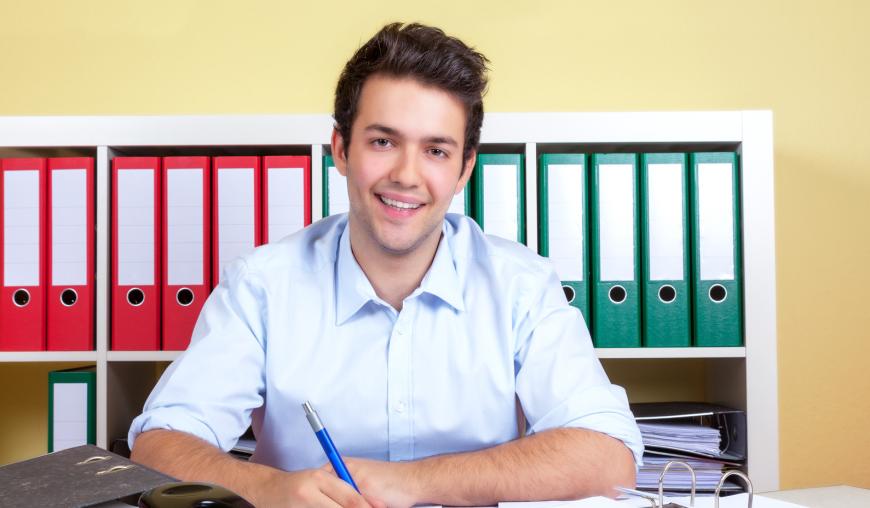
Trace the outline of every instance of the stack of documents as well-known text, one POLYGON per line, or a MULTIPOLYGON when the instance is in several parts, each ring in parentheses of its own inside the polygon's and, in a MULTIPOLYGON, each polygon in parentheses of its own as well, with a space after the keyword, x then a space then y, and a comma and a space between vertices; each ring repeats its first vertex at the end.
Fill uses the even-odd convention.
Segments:
POLYGON ((720 453, 721 436, 719 429, 697 425, 672 423, 653 423, 641 422, 637 424, 641 432, 644 445, 648 447, 663 448, 714 457, 718 457, 720 453))
MULTIPOLYGON (((669 457, 651 455, 647 454, 644 458, 644 464, 640 469, 637 476, 637 489, 657 492, 659 478, 666 464, 672 460, 680 460, 689 464, 695 472, 696 488, 697 492, 714 492, 726 466, 723 462, 709 459, 692 458, 676 459, 669 457)), ((665 490, 670 493, 682 493, 689 492, 691 488, 691 473, 682 466, 674 465, 668 471, 664 479, 665 490)), ((740 488, 727 480, 723 490, 727 492, 740 488)))

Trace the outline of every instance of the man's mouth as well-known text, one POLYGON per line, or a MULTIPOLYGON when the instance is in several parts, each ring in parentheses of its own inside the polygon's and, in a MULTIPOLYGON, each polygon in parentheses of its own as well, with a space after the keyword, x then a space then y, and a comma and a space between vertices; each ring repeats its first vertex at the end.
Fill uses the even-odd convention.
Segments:
POLYGON ((416 209, 423 205, 416 203, 408 203, 392 199, 379 195, 380 200, 385 204, 394 208, 403 210, 412 209, 416 209))

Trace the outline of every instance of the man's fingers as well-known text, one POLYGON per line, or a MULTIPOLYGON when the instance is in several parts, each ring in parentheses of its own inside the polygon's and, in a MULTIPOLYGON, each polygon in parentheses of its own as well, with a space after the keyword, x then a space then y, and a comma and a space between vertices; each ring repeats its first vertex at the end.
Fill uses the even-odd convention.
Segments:
POLYGON ((339 478, 333 473, 322 468, 315 472, 321 492, 343 508, 373 508, 366 499, 349 484, 339 478))

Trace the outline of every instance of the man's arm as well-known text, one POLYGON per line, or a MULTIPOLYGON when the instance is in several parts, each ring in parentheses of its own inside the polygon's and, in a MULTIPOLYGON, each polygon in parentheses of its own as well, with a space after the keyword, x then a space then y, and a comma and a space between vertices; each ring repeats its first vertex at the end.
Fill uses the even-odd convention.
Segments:
POLYGON ((383 500, 391 507, 427 503, 461 506, 468 505, 493 505, 500 501, 575 499, 596 495, 615 496, 614 486, 635 486, 635 461, 631 450, 619 440, 598 432, 577 428, 563 428, 549 430, 481 451, 436 456, 412 462, 394 463, 352 459, 347 460, 352 475, 360 488, 383 500))
POLYGON ((337 506, 363 508, 382 506, 380 502, 373 500, 369 502, 351 487, 333 474, 322 469, 287 472, 266 466, 236 459, 197 437, 183 432, 164 430, 152 430, 140 434, 135 442, 131 458, 135 461, 185 481, 200 481, 217 484, 229 488, 257 506, 337 506))

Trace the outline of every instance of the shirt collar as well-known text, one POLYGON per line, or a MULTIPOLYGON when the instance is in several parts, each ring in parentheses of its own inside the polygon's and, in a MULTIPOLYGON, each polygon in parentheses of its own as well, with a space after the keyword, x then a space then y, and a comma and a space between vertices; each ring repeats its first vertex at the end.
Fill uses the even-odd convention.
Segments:
MULTIPOLYGON (((349 226, 347 222, 339 240, 336 263, 336 325, 342 325, 370 301, 381 301, 353 255, 350 245, 349 226)), ((418 289, 411 294, 428 293, 440 299, 460 312, 465 310, 459 278, 449 242, 449 231, 445 223, 442 230, 442 236, 432 263, 418 289)))

